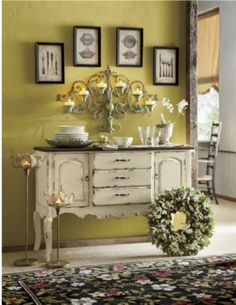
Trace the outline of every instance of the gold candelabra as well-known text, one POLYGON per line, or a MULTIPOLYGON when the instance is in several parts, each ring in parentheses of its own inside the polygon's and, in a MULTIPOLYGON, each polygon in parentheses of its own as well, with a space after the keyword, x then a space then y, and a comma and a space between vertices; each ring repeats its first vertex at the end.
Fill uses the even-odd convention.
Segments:
POLYGON ((29 177, 31 169, 36 168, 38 168, 41 164, 41 157, 33 155, 34 154, 17 154, 13 156, 11 156, 13 167, 18 168, 22 168, 24 172, 26 180, 25 196, 26 196, 25 218, 25 257, 20 259, 17 259, 14 263, 15 266, 30 266, 34 264, 37 260, 38 259, 30 258, 28 256, 28 243, 29 235, 28 231, 29 223, 29 218, 28 214, 29 206, 29 177))
POLYGON ((56 193, 56 192, 51 195, 46 194, 46 199, 48 203, 48 205, 54 208, 55 208, 56 213, 57 225, 57 249, 56 260, 52 260, 46 263, 47 268, 60 268, 65 266, 69 263, 65 260, 60 260, 59 255, 59 230, 60 232, 59 223, 59 216, 61 208, 63 208, 71 204, 73 200, 74 196, 74 194, 66 195, 62 192, 56 193))

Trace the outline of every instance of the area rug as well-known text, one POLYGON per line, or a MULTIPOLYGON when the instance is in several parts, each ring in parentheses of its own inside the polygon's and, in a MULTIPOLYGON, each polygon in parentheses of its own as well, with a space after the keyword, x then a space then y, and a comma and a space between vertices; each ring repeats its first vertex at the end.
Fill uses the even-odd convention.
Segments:
POLYGON ((25 305, 36 304, 44 305, 49 304, 77 305, 104 304, 110 305, 115 304, 125 305, 130 304, 144 304, 149 305, 153 304, 172 305, 211 304, 220 305, 236 304, 236 254, 232 255, 215 256, 200 258, 186 258, 164 259, 152 261, 146 260, 146 261, 127 263, 75 268, 69 268, 53 270, 44 270, 26 273, 10 274, 3 275, 2 280, 2 304, 23 304, 25 305))

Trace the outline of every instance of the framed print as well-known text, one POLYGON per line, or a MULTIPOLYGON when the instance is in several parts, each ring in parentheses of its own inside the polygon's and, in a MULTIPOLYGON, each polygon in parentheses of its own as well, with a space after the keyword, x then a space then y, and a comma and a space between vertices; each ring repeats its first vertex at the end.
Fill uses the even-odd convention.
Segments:
POLYGON ((101 27, 77 26, 73 26, 73 62, 74 66, 81 66, 88 67, 101 66, 101 27))
POLYGON ((64 43, 54 43, 40 42, 36 42, 35 45, 36 70, 36 83, 64 83, 64 43))
POLYGON ((176 47, 153 47, 153 84, 156 85, 178 85, 178 48, 176 47))
POLYGON ((142 67, 143 63, 143 29, 141 28, 126 28, 120 27, 116 29, 116 66, 131 67, 142 67))

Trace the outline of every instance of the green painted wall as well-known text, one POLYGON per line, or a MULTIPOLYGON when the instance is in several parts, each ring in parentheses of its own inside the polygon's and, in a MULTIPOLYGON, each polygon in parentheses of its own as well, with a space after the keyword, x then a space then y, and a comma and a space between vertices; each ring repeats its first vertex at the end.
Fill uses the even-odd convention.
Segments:
MULTIPOLYGON (((62 105, 56 102, 56 94, 65 92, 74 80, 81 79, 85 80, 92 74, 111 65, 112 69, 125 75, 131 80, 139 79, 145 83, 149 92, 157 95, 161 98, 165 96, 170 98, 173 102, 177 102, 186 96, 185 78, 186 62, 185 54, 186 46, 186 2, 164 1, 137 2, 133 1, 101 1, 93 2, 71 1, 66 2, 58 1, 53 2, 11 1, 3 3, 3 242, 4 246, 20 245, 24 244, 24 176, 22 170, 12 168, 9 155, 19 152, 31 152, 34 146, 45 146, 45 138, 53 136, 59 124, 85 124, 92 138, 98 138, 97 130, 98 122, 93 121, 89 115, 72 115, 68 117, 64 114, 62 105), (34 45, 35 41, 46 42, 65 42, 65 84, 58 85, 54 84, 40 85, 35 84, 35 62, 34 45), (81 25, 102 26, 102 68, 89 68, 73 67, 72 60, 72 25, 81 25), (115 68, 115 30, 117 26, 124 27, 142 27, 144 31, 144 63, 142 68, 115 68), (152 46, 180 46, 180 86, 152 86, 152 46)), ((81 220, 72 215, 63 215, 62 220, 61 238, 65 240, 74 239, 97 238, 144 235, 149 231, 144 217, 133 217, 121 220, 111 219, 99 220, 94 217, 87 217, 81 220)), ((154 125, 159 122, 161 109, 160 104, 151 116, 140 114, 129 114, 122 122, 122 129, 114 135, 125 135, 134 136, 134 143, 138 143, 137 125, 154 125)), ((176 142, 186 142, 185 118, 183 116, 175 126, 175 131, 172 140, 176 142)), ((30 181, 30 243, 33 242, 32 214, 34 207, 34 175, 32 174, 30 181)))

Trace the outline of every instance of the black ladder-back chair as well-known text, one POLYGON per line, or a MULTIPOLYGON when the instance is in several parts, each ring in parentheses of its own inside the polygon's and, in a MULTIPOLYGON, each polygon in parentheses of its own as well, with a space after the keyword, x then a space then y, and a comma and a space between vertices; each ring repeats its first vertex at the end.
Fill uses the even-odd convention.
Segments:
POLYGON ((204 191, 208 194, 210 198, 215 200, 216 204, 219 204, 218 200, 216 196, 215 187, 215 182, 216 160, 219 147, 219 145, 221 132, 222 122, 212 122, 212 126, 211 130, 210 141, 208 149, 208 156, 205 158, 200 158, 198 159, 198 163, 205 164, 206 166, 206 173, 204 176, 198 177, 198 187, 204 191))

